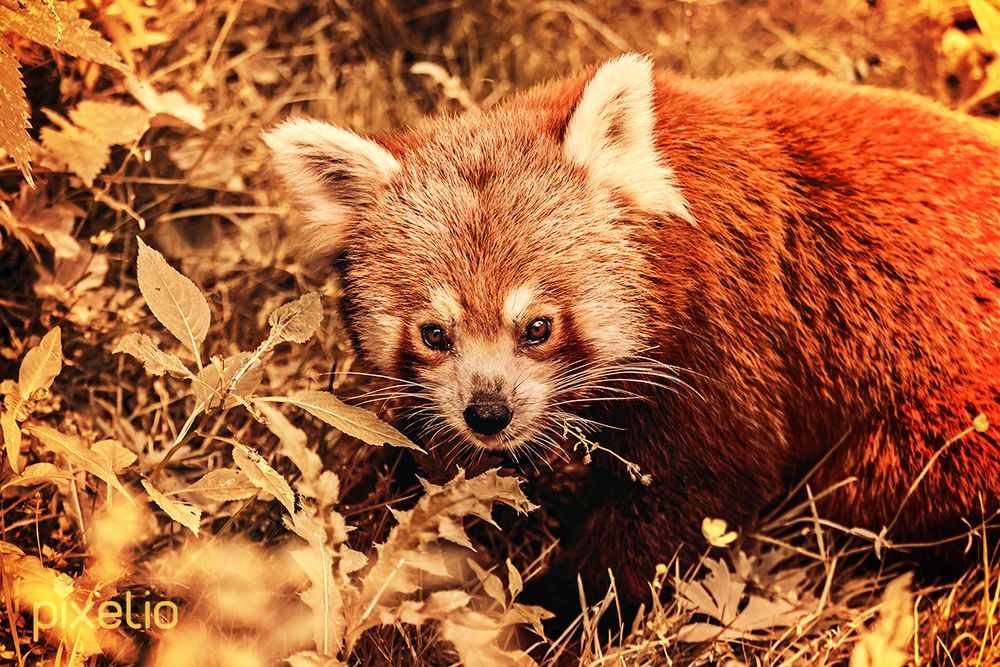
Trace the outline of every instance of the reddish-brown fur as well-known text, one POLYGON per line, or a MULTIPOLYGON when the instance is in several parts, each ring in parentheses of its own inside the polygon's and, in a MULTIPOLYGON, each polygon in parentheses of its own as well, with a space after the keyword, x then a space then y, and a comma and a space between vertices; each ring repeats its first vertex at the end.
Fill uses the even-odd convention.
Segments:
MULTIPOLYGON (((651 489, 605 478, 575 548, 592 580, 612 566, 629 599, 642 599, 654 565, 668 558, 680 542, 704 545, 699 526, 704 516, 723 517, 740 526, 841 440, 838 450, 809 482, 815 491, 855 477, 823 505, 827 518, 877 531, 891 523, 910 485, 944 442, 969 427, 979 412, 1000 426, 1000 136, 994 124, 960 116, 924 99, 902 92, 846 85, 815 77, 770 74, 706 83, 663 74, 657 79, 658 143, 691 206, 697 226, 670 219, 646 240, 658 271, 651 279, 650 320, 665 325, 657 331, 661 357, 701 375, 685 377, 707 400, 666 393, 650 404, 627 403, 606 419, 631 426, 619 439, 610 431, 601 442, 651 471, 656 481, 651 489)), ((968 434, 944 451, 908 501, 889 538, 900 542, 957 535, 997 511, 1000 501, 1000 437, 993 430, 968 434)), ((553 133, 559 130, 582 86, 578 81, 536 90, 517 102, 549 116, 553 133)))
MULTIPOLYGON (((917 96, 801 75, 767 74, 700 83, 662 72, 656 76, 656 141, 696 222, 633 212, 628 233, 641 255, 627 280, 642 300, 643 338, 657 347, 650 355, 682 369, 693 391, 641 391, 653 400, 593 405, 586 413, 623 431, 605 430, 600 444, 639 464, 654 479, 649 487, 630 481, 621 466, 596 456, 584 524, 573 529, 567 550, 588 581, 598 582, 613 568, 623 598, 636 602, 649 594, 645 582, 683 543, 697 551, 705 544, 699 528, 704 517, 721 517, 741 527, 840 442, 840 446, 809 481, 814 492, 855 477, 821 506, 827 518, 877 531, 891 524, 910 485, 944 442, 969 427, 977 413, 1000 425, 1000 134, 994 124, 963 117, 917 96)), ((515 267, 546 259, 561 294, 582 278, 614 220, 598 221, 591 236, 565 242, 550 230, 538 237, 517 210, 488 199, 489 243, 527 258, 501 262, 487 249, 380 233, 373 216, 346 245, 347 320, 354 322, 377 283, 398 285, 390 310, 404 312, 434 271, 455 276, 469 313, 484 313, 476 331, 489 331, 506 287, 517 284, 515 267), (377 268, 354 269, 367 256, 380 258, 377 268)), ((469 183, 508 172, 516 176, 529 149, 494 164, 487 150, 473 161, 466 153, 481 145, 480 133, 535 134, 556 147, 591 74, 538 87, 477 118, 445 119, 379 140, 402 164, 454 160, 469 183)), ((1000 439, 991 431, 970 433, 946 448, 920 483, 887 537, 897 542, 959 534, 1000 507, 1000 439)), ((437 363, 404 331, 387 372, 409 378, 421 364, 437 363)), ((534 174, 520 200, 527 209, 545 208, 534 174)), ((586 346, 570 333, 560 354, 587 356, 586 346)))

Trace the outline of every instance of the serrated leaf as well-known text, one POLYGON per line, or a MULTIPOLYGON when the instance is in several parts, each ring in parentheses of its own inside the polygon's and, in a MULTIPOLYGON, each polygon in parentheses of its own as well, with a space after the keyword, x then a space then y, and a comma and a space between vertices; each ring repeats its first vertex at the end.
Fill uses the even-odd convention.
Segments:
POLYGON ((16 472, 20 472, 18 461, 22 442, 20 426, 16 423, 14 410, 5 410, 0 416, 0 433, 2 433, 5 451, 7 459, 12 469, 16 472))
POLYGON ((134 105, 129 105, 114 101, 101 101, 87 100, 80 103, 68 114, 75 125, 89 132, 98 140, 108 145, 123 144, 130 144, 141 138, 149 125, 150 114, 144 108, 134 105))
POLYGON ((60 52, 114 68, 124 73, 129 71, 108 41, 90 27, 89 22, 80 18, 74 6, 69 2, 38 0, 20 0, 14 7, 5 3, 0 5, 0 25, 6 31, 10 31, 28 39, 60 52))
POLYGON ((249 481, 260 489, 274 496, 290 513, 294 514, 295 497, 293 492, 286 480, 269 465, 256 451, 244 445, 237 443, 233 447, 233 458, 238 468, 245 474, 249 481))
POLYGON ((443 515, 438 522, 437 528, 439 533, 442 538, 474 551, 475 550, 471 542, 460 521, 456 521, 451 518, 443 515))
POLYGON ((200 347, 206 337, 211 321, 210 309, 204 296, 194 283, 168 264, 162 254, 145 244, 141 238, 137 238, 138 243, 137 276, 140 290, 150 310, 163 326, 191 352, 200 363, 200 347))
POLYGON ((83 131, 71 124, 66 124, 60 129, 50 126, 43 127, 40 132, 41 143, 60 160, 88 186, 92 186, 95 179, 109 162, 110 156, 110 146, 88 132, 83 131))
POLYGON ((385 444, 413 449, 423 453, 422 449, 397 430, 380 419, 373 413, 365 409, 345 404, 329 392, 317 391, 304 391, 292 397, 270 397, 264 400, 287 403, 297 406, 346 434, 357 438, 370 445, 381 446, 385 444))
POLYGON ((247 476, 238 470, 230 468, 218 468, 210 471, 194 483, 184 489, 183 492, 195 492, 212 500, 223 502, 249 499, 259 492, 259 488, 250 481, 247 476))
POLYGON ((148 480, 142 478, 141 483, 152 501, 172 519, 190 530, 197 537, 200 527, 201 510, 193 505, 173 500, 160 492, 151 485, 148 480))
POLYGON ((31 435, 37 439, 52 452, 66 456, 69 460, 113 487, 131 500, 131 496, 119 480, 103 456, 94 452, 84 444, 79 437, 65 434, 45 426, 29 425, 25 427, 31 435))
POLYGON ((127 353, 143 363, 145 370, 154 375, 158 376, 168 373, 177 377, 191 377, 191 372, 178 357, 172 354, 163 352, 148 335, 141 333, 130 333, 120 339, 111 353, 127 353))
POLYGON ((278 307, 268 318, 268 322, 271 327, 268 337, 271 348, 281 342, 305 343, 310 339, 323 320, 323 313, 320 295, 314 292, 304 295, 296 300, 278 307))
POLYGON ((28 351, 21 364, 19 372, 18 391, 22 397, 30 399, 37 390, 49 388, 54 379, 61 371, 62 361, 61 330, 58 325, 48 332, 41 340, 38 346, 28 351))
MULTIPOLYGON (((443 486, 423 482, 426 493, 411 510, 392 512, 398 523, 392 528, 385 542, 377 546, 378 557, 362 578, 359 609, 377 611, 381 622, 392 622, 404 608, 399 605, 400 599, 420 589, 428 576, 440 578, 454 577, 454 573, 461 570, 467 551, 444 541, 440 526, 460 524, 466 516, 476 516, 492 523, 491 512, 494 504, 503 503, 522 513, 535 509, 521 490, 519 480, 512 477, 500 477, 495 468, 469 480, 461 468, 459 474, 443 486)), ((504 599, 504 587, 497 577, 470 562, 469 566, 479 574, 488 594, 500 600, 504 599)), ((375 613, 349 620, 348 650, 363 630, 376 624, 375 613)), ((494 628, 500 627, 494 618, 489 625, 494 628)), ((453 620, 448 617, 438 620, 453 620)))
POLYGON ((54 464, 42 462, 44 463, 37 463, 27 466, 21 474, 9 480, 0 487, 0 492, 10 487, 26 486, 48 482, 63 481, 70 479, 70 477, 66 472, 59 470, 54 464))
POLYGON ((27 131, 30 126, 28 105, 17 59, 7 39, 0 34, 0 148, 8 153, 28 182, 32 183, 30 168, 30 151, 31 141, 27 131))

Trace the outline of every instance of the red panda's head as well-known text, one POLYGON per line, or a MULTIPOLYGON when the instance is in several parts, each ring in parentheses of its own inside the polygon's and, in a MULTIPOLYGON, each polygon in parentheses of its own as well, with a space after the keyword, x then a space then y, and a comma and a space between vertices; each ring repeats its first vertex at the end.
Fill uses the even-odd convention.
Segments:
POLYGON ((528 104, 503 106, 479 115, 441 119, 381 143, 315 120, 290 120, 265 135, 281 175, 303 209, 306 250, 316 256, 341 255, 348 322, 364 356, 382 373, 403 379, 426 404, 418 414, 429 428, 487 448, 510 448, 527 443, 543 443, 565 420, 574 421, 574 402, 590 390, 627 378, 637 356, 654 344, 644 302, 653 273, 637 237, 637 225, 671 216, 691 220, 685 202, 654 142, 654 77, 649 60, 627 55, 600 67, 576 99, 565 100, 564 123, 554 132, 545 114, 528 104))

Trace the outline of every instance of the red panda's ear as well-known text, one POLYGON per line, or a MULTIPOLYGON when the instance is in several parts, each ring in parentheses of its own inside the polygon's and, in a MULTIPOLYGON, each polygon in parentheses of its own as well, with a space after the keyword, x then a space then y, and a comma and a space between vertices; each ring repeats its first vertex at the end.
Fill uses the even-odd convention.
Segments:
POLYGON ((291 119, 264 133, 263 139, 273 153, 275 168, 301 208, 306 222, 299 235, 302 246, 311 256, 330 255, 340 249, 347 238, 349 223, 357 207, 366 205, 399 167, 395 157, 378 143, 324 122, 306 119, 291 119))
POLYGON ((627 193, 639 208, 662 214, 674 214, 693 223, 693 217, 668 165, 656 146, 655 126, 656 122, 655 85, 652 64, 650 58, 628 53, 601 66, 587 85, 565 128, 563 150, 567 159, 588 169, 592 177, 603 186, 609 186, 627 193))

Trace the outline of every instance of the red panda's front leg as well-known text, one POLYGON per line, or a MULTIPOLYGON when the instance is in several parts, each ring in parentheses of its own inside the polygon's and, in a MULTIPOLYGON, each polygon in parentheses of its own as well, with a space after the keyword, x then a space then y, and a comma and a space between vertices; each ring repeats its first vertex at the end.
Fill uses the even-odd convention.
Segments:
POLYGON ((555 611, 571 612, 569 619, 580 612, 577 576, 582 580, 588 603, 598 601, 604 596, 613 577, 620 604, 626 610, 650 601, 650 582, 659 563, 668 564, 677 556, 683 568, 694 563, 708 547, 700 528, 705 517, 725 519, 732 527, 747 525, 756 510, 768 501, 780 484, 728 466, 711 468, 679 455, 651 473, 652 481, 647 485, 630 479, 617 462, 595 463, 580 497, 586 504, 576 509, 579 522, 563 526, 559 554, 547 573, 548 581, 542 584, 546 594, 536 597, 539 603, 556 607, 555 611))

